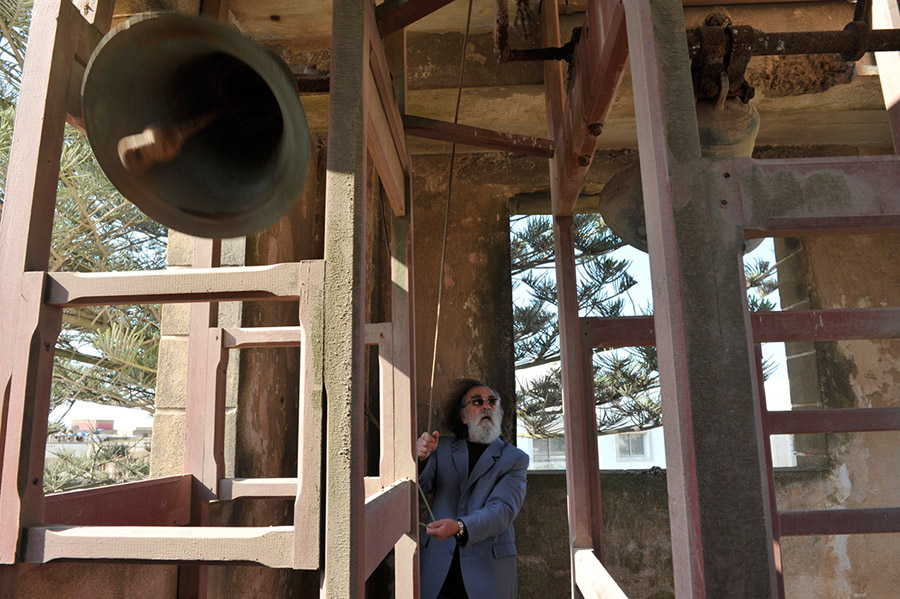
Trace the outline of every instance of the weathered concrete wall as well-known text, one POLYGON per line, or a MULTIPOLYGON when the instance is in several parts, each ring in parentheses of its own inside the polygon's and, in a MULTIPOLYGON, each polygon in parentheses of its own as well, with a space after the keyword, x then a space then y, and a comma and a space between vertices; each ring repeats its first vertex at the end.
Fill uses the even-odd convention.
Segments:
MULTIPOLYGON (((666 482, 664 471, 650 471, 601 473, 604 543, 605 551, 603 560, 610 573, 630 599, 672 599, 674 594, 666 482)), ((517 540, 520 599, 544 599, 569 597, 570 575, 565 472, 529 472, 526 501, 515 523, 517 540)))
MULTIPOLYGON (((508 440, 514 440, 514 384, 512 325, 512 294, 509 267, 509 198, 516 194, 512 184, 532 180, 546 180, 546 161, 524 160, 499 154, 470 154, 457 156, 443 279, 440 333, 438 341, 431 428, 447 432, 443 427, 445 401, 455 379, 469 377, 480 378, 500 392, 505 415, 502 435, 508 440)), ((428 423, 430 381, 449 165, 448 156, 418 156, 414 162, 413 178, 415 187, 413 219, 416 369, 417 375, 418 431, 426 430, 428 423)))
MULTIPOLYGON (((896 564, 900 551, 900 535, 882 534, 878 535, 847 535, 787 538, 783 540, 785 583, 788 596, 829 598, 863 597, 876 598, 896 596, 896 564)), ((779 509, 832 509, 894 507, 900 504, 900 479, 895 475, 900 432, 825 435, 830 466, 817 475, 800 475, 778 489, 779 509)), ((809 284, 810 302, 812 308, 850 308, 900 305, 900 282, 896 275, 900 266, 900 236, 891 235, 807 238, 803 240, 809 284)), ((835 408, 900 406, 900 341, 862 341, 815 344, 819 378, 818 382, 823 406, 835 408)))

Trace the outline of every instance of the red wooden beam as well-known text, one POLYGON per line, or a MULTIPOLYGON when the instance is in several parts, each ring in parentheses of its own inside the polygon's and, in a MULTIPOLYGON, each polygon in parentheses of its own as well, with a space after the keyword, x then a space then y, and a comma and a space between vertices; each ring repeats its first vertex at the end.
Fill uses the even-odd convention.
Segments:
POLYGON ((404 115, 403 120, 405 132, 409 135, 442 141, 464 144, 496 150, 542 157, 551 158, 554 154, 554 143, 550 140, 537 137, 502 132, 471 126, 451 123, 418 116, 404 115))
POLYGON ((900 430, 900 407, 821 409, 788 411, 773 411, 767 413, 766 433, 770 435, 795 433, 802 434, 833 432, 868 432, 900 430))
MULTIPOLYGON (((591 0, 587 6, 583 30, 576 52, 575 72, 567 95, 563 114, 554 120, 553 140, 558 150, 555 158, 559 192, 553 199, 553 214, 572 214, 599 140, 600 135, 623 77, 628 56, 625 14, 622 2, 611 0, 591 0)), ((544 45, 559 45, 558 32, 555 38, 544 36, 544 45)), ((554 79, 547 96, 559 93, 551 87, 559 85, 554 79)))
POLYGON ((596 439, 597 435, 596 415, 590 352, 580 332, 581 320, 578 315, 577 281, 574 250, 573 216, 554 216, 554 245, 556 256, 556 269, 561 359, 563 414, 566 432, 567 480, 570 540, 572 548, 592 548, 602 560, 602 510, 599 472, 600 468, 596 439))
POLYGON ((368 59, 369 67, 363 77, 362 98, 365 112, 364 123, 368 150, 396 215, 400 216, 407 213, 407 196, 409 165, 410 159, 399 106, 394 89, 382 39, 377 28, 375 12, 371 2, 366 2, 365 7, 365 38, 369 46, 368 59))
POLYGON ((788 341, 809 341, 900 338, 900 308, 873 308, 767 312, 760 312, 751 314, 755 342, 788 341))
POLYGON ((218 481, 217 499, 222 500, 233 500, 241 498, 277 498, 292 499, 296 498, 298 491, 298 478, 223 478, 218 481))
POLYGON ((582 333, 586 347, 595 348, 612 348, 646 346, 656 346, 654 321, 652 316, 634 316, 630 317, 611 317, 607 318, 595 317, 582 317, 582 333))
POLYGON ((875 508, 871 509, 841 509, 781 512, 778 516, 782 536, 894 533, 900 532, 900 508, 875 508))
POLYGON ((376 8, 376 13, 379 32, 382 38, 402 29, 448 4, 454 0, 387 0, 376 8))
POLYGON ((784 599, 785 595, 780 534, 779 522, 777 518, 778 508, 772 455, 773 451, 766 430, 768 411, 764 381, 765 379, 763 362, 762 345, 755 342, 753 346, 754 369, 753 373, 756 390, 757 407, 763 426, 756 428, 756 443, 763 453, 764 474, 766 478, 767 504, 768 511, 771 515, 772 533, 772 549, 774 561, 777 590, 777 599, 784 599))
POLYGON ((236 327, 223 329, 223 347, 228 349, 286 347, 300 347, 302 338, 302 328, 298 326, 284 326, 280 327, 262 327, 242 328, 236 327))
POLYGON ((45 500, 45 522, 49 525, 94 526, 179 526, 188 524, 190 512, 191 475, 176 475, 168 477, 48 495, 45 500))
MULTIPOLYGON (((890 307, 886 308, 874 308, 763 312, 751 313, 750 318, 755 342, 780 342, 900 338, 900 308, 890 307)), ((636 346, 650 346, 656 344, 653 317, 649 316, 607 318, 589 317, 583 319, 583 336, 588 347, 609 348, 636 346)))
POLYGON ((410 505, 416 491, 412 481, 404 480, 374 496, 366 500, 365 519, 365 575, 367 579, 404 533, 409 533, 410 523, 409 513, 410 505))

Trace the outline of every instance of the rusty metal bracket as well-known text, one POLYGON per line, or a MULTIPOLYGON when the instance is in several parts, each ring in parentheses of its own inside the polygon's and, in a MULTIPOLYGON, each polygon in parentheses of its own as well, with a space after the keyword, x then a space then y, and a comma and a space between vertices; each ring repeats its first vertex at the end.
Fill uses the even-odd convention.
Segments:
POLYGON ((708 15, 700 27, 689 33, 689 44, 692 51, 692 72, 695 94, 699 98, 714 100, 719 98, 725 90, 727 97, 739 97, 745 104, 754 96, 754 90, 744 78, 745 71, 751 57, 754 37, 753 29, 746 26, 734 26, 728 17, 718 12, 708 15))
POLYGON ((528 49, 518 49, 510 48, 508 37, 509 21, 507 0, 496 0, 495 6, 496 14, 494 37, 495 54, 498 62, 564 60, 571 64, 581 32, 581 27, 574 29, 570 41, 560 47, 551 47, 528 49))
POLYGON ((727 16, 717 13, 708 15, 701 26, 686 33, 695 91, 698 98, 717 99, 723 86, 728 86, 727 97, 737 97, 746 102, 753 97, 754 90, 743 77, 750 57, 764 55, 837 54, 845 61, 857 61, 867 52, 900 51, 900 29, 873 30, 867 21, 869 14, 864 2, 853 21, 840 31, 818 31, 767 33, 745 26, 734 26, 727 16))

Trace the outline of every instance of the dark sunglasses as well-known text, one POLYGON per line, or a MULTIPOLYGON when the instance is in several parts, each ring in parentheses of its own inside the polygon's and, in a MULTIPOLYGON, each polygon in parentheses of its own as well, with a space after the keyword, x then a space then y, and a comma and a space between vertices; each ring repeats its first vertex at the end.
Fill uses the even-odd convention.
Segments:
POLYGON ((490 396, 486 398, 476 396, 469 399, 464 405, 472 404, 476 407, 482 407, 486 401, 492 408, 498 405, 500 401, 500 398, 495 396, 490 396))

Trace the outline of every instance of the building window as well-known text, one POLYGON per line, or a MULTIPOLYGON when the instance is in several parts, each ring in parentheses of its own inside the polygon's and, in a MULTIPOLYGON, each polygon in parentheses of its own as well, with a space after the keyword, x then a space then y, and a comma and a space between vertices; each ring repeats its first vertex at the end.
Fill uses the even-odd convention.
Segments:
POLYGON ((617 436, 617 452, 618 458, 624 460, 645 459, 649 459, 649 440, 647 432, 638 432, 634 433, 619 433, 617 436))
POLYGON ((530 469, 565 469, 566 465, 566 456, 565 439, 559 438, 534 438, 532 441, 532 448, 533 454, 530 469))

